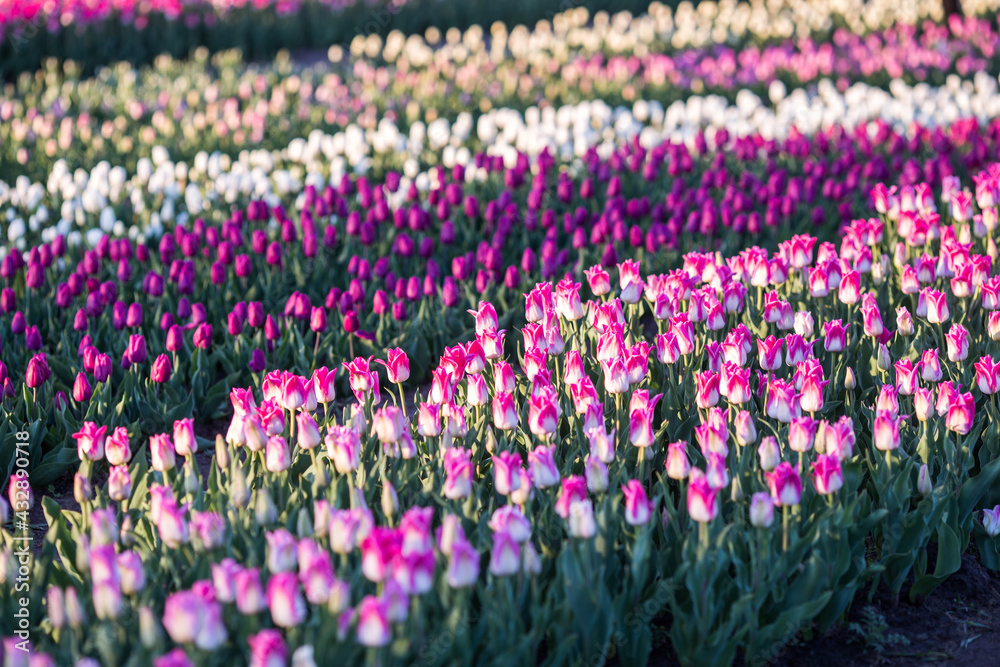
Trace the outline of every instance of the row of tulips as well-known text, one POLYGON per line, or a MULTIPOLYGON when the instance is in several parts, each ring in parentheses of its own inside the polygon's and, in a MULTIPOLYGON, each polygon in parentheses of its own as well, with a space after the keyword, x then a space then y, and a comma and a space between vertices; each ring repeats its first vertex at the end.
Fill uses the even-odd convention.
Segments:
MULTIPOLYGON (((504 21, 532 24, 568 7, 554 0, 508 0, 504 6, 470 6, 448 0, 190 0, 173 0, 94 2, 87 0, 63 0, 51 2, 17 0, 0 3, 0 76, 11 78, 22 72, 34 70, 47 58, 76 60, 92 68, 122 59, 137 63, 149 62, 162 53, 184 57, 197 48, 220 50, 240 47, 251 59, 269 58, 281 49, 326 48, 331 44, 346 43, 357 35, 384 34, 391 29, 411 33, 427 29, 438 30, 504 21)), ((599 0, 588 3, 595 10, 645 10, 649 0, 627 0, 618 3, 599 0)))
MULTIPOLYGON (((633 253, 648 272, 672 269, 684 253, 714 243, 724 255, 738 252, 746 238, 768 245, 798 229, 804 217, 808 229, 833 229, 837 222, 869 207, 857 193, 902 170, 906 205, 932 206, 935 194, 918 180, 947 178, 946 204, 955 193, 962 207, 953 214, 965 222, 978 204, 982 225, 993 228, 992 190, 977 187, 976 197, 959 191, 952 173, 981 163, 995 139, 957 123, 947 131, 924 132, 908 142, 884 124, 873 134, 835 129, 812 138, 800 136, 783 143, 729 138, 717 131, 710 139, 723 150, 711 150, 703 134, 691 150, 681 144, 661 144, 648 150, 634 140, 605 157, 590 150, 583 173, 574 174, 544 151, 534 161, 520 153, 509 169, 501 158, 478 154, 469 167, 435 168, 415 179, 390 172, 383 182, 345 176, 333 184, 305 184, 288 207, 249 197, 231 212, 210 203, 194 221, 186 210, 156 224, 171 224, 169 232, 128 240, 100 228, 60 235, 62 222, 41 231, 44 242, 0 259, 0 318, 11 335, 3 350, 0 384, 11 429, 24 425, 31 430, 36 482, 45 485, 57 479, 75 460, 65 444, 84 420, 125 427, 145 436, 181 417, 209 421, 224 412, 227 390, 250 382, 271 366, 307 373, 338 358, 401 347, 413 362, 412 388, 431 378, 431 363, 450 342, 472 335, 462 312, 484 297, 501 308, 505 330, 522 324, 513 306, 524 284, 582 273, 582 267, 599 262, 609 268, 633 253), (920 163, 932 146, 956 148, 920 163), (332 262, 347 268, 340 274, 326 270, 332 262)), ((49 199, 45 190, 33 204, 36 222, 65 195, 84 201, 106 196, 99 217, 131 218, 143 202, 133 179, 128 196, 109 191, 116 178, 106 172, 91 179, 64 178, 49 199)), ((18 201, 31 206, 35 187, 18 188, 18 201)), ((0 466, 13 460, 15 447, 4 440, 0 466)), ((861 250, 866 263, 877 261, 875 250, 861 250)), ((168 162, 156 174, 175 173, 168 162)))
MULTIPOLYGON (((765 46, 721 46, 726 40, 679 49, 673 42, 684 22, 653 10, 636 18, 624 12, 604 21, 592 21, 584 9, 560 14, 549 29, 508 29, 498 24, 488 36, 480 26, 447 34, 356 37, 348 54, 339 45, 330 50, 331 62, 299 67, 286 56, 265 67, 246 64, 236 51, 209 56, 200 50, 191 62, 160 58, 151 69, 124 62, 91 76, 72 63, 51 64, 10 84, 0 105, 0 150, 12 176, 23 173, 37 180, 51 173, 54 160, 64 157, 70 169, 92 169, 104 159, 133 171, 139 157, 149 157, 154 146, 166 146, 175 160, 192 161, 196 153, 218 150, 235 157, 241 150, 261 147, 276 151, 318 129, 331 134, 344 129, 346 143, 373 142, 369 134, 387 122, 435 151, 451 142, 454 127, 464 111, 472 111, 465 134, 479 127, 479 115, 499 110, 577 105, 599 98, 612 107, 659 101, 660 111, 632 112, 643 125, 659 115, 668 129, 714 125, 742 133, 766 131, 783 138, 791 124, 808 133, 836 122, 850 125, 880 118, 938 126, 969 115, 985 120, 1000 116, 995 99, 997 29, 983 18, 888 26, 865 37, 841 29, 819 40, 792 39, 765 46), (826 82, 818 95, 810 95, 800 86, 826 82), (871 93, 862 83, 891 89, 892 95, 871 93), (976 93, 955 83, 976 78, 976 93), (739 103, 728 108, 706 92, 739 103), (933 88, 906 86, 919 81, 933 83, 933 88), (765 120, 775 104, 777 121, 765 120)), ((398 142, 388 135, 376 143, 390 142, 380 153, 400 152, 398 142)), ((362 149, 349 145, 338 152, 349 158, 362 149)), ((561 115, 554 123, 574 135, 561 115)), ((477 131, 484 146, 494 142, 477 131)), ((590 126, 599 116, 578 124, 590 126)), ((428 159, 416 148, 414 157, 428 159)))
MULTIPOLYGON (((498 660, 645 664, 652 650, 652 624, 668 617, 670 645, 683 664, 729 664, 740 650, 750 663, 770 660, 800 631, 824 630, 841 621, 860 586, 885 584, 893 595, 923 596, 956 571, 972 539, 984 564, 997 568, 1000 527, 1000 436, 986 426, 998 417, 1000 287, 993 273, 999 165, 976 176, 974 193, 948 178, 933 192, 926 186, 876 187, 871 194, 876 216, 846 224, 836 244, 796 234, 771 253, 755 245, 733 255, 687 252, 679 268, 656 274, 634 259, 587 268, 583 281, 538 282, 521 300, 469 308, 470 338, 437 353, 430 386, 411 396, 402 388, 414 372, 412 355, 393 346, 373 357, 338 353, 307 373, 266 358, 252 386, 229 391, 229 427, 216 437, 211 465, 203 471, 195 456, 213 443, 200 439, 187 415, 148 437, 107 417, 83 419, 75 434, 77 512, 40 500, 49 525, 42 550, 29 568, 49 589, 31 591, 33 664, 285 664, 308 665, 327 660, 446 664, 485 654, 498 660), (518 345, 506 341, 502 322, 524 305, 518 345)), ((11 533, 5 532, 5 581, 18 576, 11 533)), ((0 603, 8 617, 18 603, 5 585, 0 603)), ((5 654, 18 656, 15 636, 4 643, 5 654)), ((15 510, 26 501, 11 490, 15 510)))

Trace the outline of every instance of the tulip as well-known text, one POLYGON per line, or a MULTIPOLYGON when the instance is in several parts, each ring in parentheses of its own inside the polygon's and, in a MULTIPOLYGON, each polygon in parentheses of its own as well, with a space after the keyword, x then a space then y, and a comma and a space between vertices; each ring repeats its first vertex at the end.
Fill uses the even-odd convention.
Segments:
POLYGON ((81 430, 74 434, 73 437, 77 442, 77 447, 78 455, 81 461, 96 461, 104 458, 105 442, 105 434, 108 428, 104 426, 99 427, 91 422, 85 422, 81 430))
POLYGON ((570 504, 568 517, 569 535, 575 538, 588 539, 592 537, 596 534, 596 523, 594 518, 592 501, 588 499, 575 501, 570 504))
POLYGON ((816 432, 817 424, 812 418, 806 416, 792 419, 789 425, 788 437, 789 447, 792 451, 803 453, 812 449, 816 432))
POLYGON ((777 506, 783 507, 799 504, 802 490, 801 480, 796 470, 787 462, 781 462, 773 471, 765 474, 772 498, 777 506))
POLYGON ((968 356, 969 347, 968 338, 968 332, 961 324, 953 324, 945 335, 947 346, 947 352, 949 360, 956 363, 965 360, 968 356))
POLYGON ((189 530, 186 518, 184 516, 187 506, 179 507, 170 499, 163 502, 160 508, 160 515, 157 524, 160 537, 164 544, 172 549, 189 542, 189 530))
POLYGON ((632 413, 630 417, 630 441, 634 446, 642 448, 649 447, 655 440, 653 425, 653 418, 656 406, 661 396, 662 395, 656 395, 649 405, 632 413))
POLYGON ((186 419, 176 420, 173 426, 173 443, 177 454, 187 457, 197 452, 197 441, 194 433, 193 420, 187 417, 186 419))
POLYGON ((691 472, 687 492, 687 510, 693 521, 701 523, 708 523, 716 518, 719 511, 717 495, 718 489, 711 486, 705 476, 699 469, 695 468, 691 472))
POLYGON ((125 465, 131 457, 130 445, 129 441, 128 432, 125 427, 117 427, 110 436, 105 439, 105 455, 110 465, 115 466, 125 465))
POLYGON ((774 517, 774 501, 769 493, 765 492, 757 492, 751 498, 749 512, 750 521, 753 526, 759 528, 769 528, 773 525, 774 517))
POLYGON ((273 622, 280 627, 288 628, 297 626, 304 621, 306 614, 305 600, 303 599, 299 585, 298 577, 293 572, 280 572, 272 575, 267 585, 266 598, 273 622))
POLYGON ((73 399, 79 403, 84 403, 90 400, 93 392, 89 382, 83 372, 77 374, 72 390, 73 399))
POLYGON ((587 496, 587 489, 585 479, 579 476, 571 475, 562 479, 559 496, 556 502, 555 509, 556 513, 564 519, 568 519, 570 505, 575 502, 585 500, 587 496))
POLYGON ((518 414, 514 405, 514 398, 511 393, 499 392, 494 397, 492 402, 493 422, 496 428, 502 430, 511 430, 517 427, 518 421, 518 414))
POLYGON ((334 462, 335 469, 341 474, 347 474, 358 468, 360 464, 360 454, 361 446, 359 433, 348 426, 331 426, 324 440, 327 447, 327 454, 334 462))
POLYGON ((205 602, 198 594, 190 590, 186 590, 171 594, 167 597, 164 609, 163 624, 172 641, 182 644, 188 644, 194 642, 204 621, 205 613, 205 602))
POLYGON ((408 380, 410 376, 409 360, 406 354, 403 350, 396 348, 387 350, 387 361, 378 360, 375 362, 384 366, 387 370, 388 377, 389 381, 396 384, 400 384, 408 380))
POLYGON ((824 345, 827 352, 841 352, 847 347, 847 329, 840 320, 832 320, 824 324, 824 345))
POLYGON ((609 433, 604 430, 602 418, 601 425, 596 427, 584 430, 588 439, 591 454, 595 456, 602 462, 606 464, 614 460, 615 454, 615 431, 614 427, 609 433))
POLYGON ((445 451, 444 460, 446 479, 443 494, 450 499, 458 499, 468 497, 472 488, 472 476, 473 470, 469 451, 462 448, 455 447, 445 451))
POLYGON ((948 408, 946 414, 946 428, 958 434, 965 435, 969 433, 972 427, 975 415, 975 402, 970 392, 957 395, 948 408))
POLYGON ((987 356, 982 356, 974 365, 976 372, 976 381, 979 388, 984 394, 989 395, 996 393, 998 389, 998 381, 1000 381, 1000 365, 994 363, 991 357, 987 356))
POLYGON ((890 451, 898 448, 900 443, 899 425, 899 421, 895 416, 887 414, 882 414, 876 416, 873 426, 873 442, 876 448, 883 451, 890 451))
POLYGON ((544 445, 539 445, 533 451, 529 453, 528 461, 534 486, 538 488, 545 488, 559 484, 561 478, 553 457, 554 451, 552 447, 548 447, 544 445))
POLYGON ((827 495, 835 493, 843 486, 843 476, 839 458, 828 454, 820 454, 813 466, 813 479, 817 492, 823 495, 827 495))
POLYGON ((113 501, 120 502, 126 500, 131 496, 131 481, 127 467, 123 465, 115 465, 110 467, 108 482, 109 495, 113 501))
POLYGON ((765 471, 772 471, 779 465, 781 457, 780 451, 775 437, 771 436, 766 436, 762 439, 758 449, 758 455, 761 469, 765 471))
POLYGON ((769 336, 766 340, 757 340, 758 354, 758 361, 762 370, 767 371, 772 371, 780 369, 781 365, 781 350, 785 339, 778 339, 773 336, 769 336))
POLYGON ((170 360, 165 354, 160 354, 154 362, 151 369, 150 377, 153 382, 161 383, 169 381, 172 374, 172 368, 170 360))
POLYGON ((271 629, 265 629, 247 638, 247 642, 250 647, 250 667, 272 667, 276 665, 287 665, 288 650, 280 631, 271 629))
POLYGON ((704 409, 714 406, 718 404, 720 392, 719 391, 720 378, 718 374, 709 371, 695 373, 696 387, 696 403, 698 407, 704 409))
POLYGON ((391 631, 389 623, 387 605, 384 601, 369 595, 364 598, 358 606, 357 640, 361 645, 369 647, 379 647, 387 645, 391 638, 391 631))
POLYGON ((496 331, 499 327, 498 319, 496 311, 490 302, 483 301, 479 301, 478 306, 478 310, 468 310, 467 312, 471 314, 475 317, 475 330, 477 335, 487 331, 496 331))
POLYGON ((517 573, 520 569, 521 551, 519 544, 506 532, 493 532, 493 545, 491 552, 489 571, 494 576, 509 576, 517 573))
POLYGON ((652 512, 654 508, 654 504, 648 500, 645 490, 642 485, 638 480, 629 480, 628 484, 621 486, 625 497, 626 507, 625 514, 626 522, 632 525, 644 525, 649 522, 652 512))
POLYGON ((983 517, 982 521, 984 529, 989 536, 995 538, 1000 534, 1000 505, 996 505, 992 510, 986 509, 983 510, 983 517))
POLYGON ((260 578, 259 570, 255 568, 237 570, 234 577, 236 607, 241 614, 248 615, 256 614, 266 608, 266 600, 260 578))
POLYGON ((151 467, 158 472, 164 472, 175 467, 175 450, 168 434, 158 434, 150 437, 149 441, 151 456, 151 467))
POLYGON ((920 363, 914 366, 909 359, 903 359, 895 364, 896 376, 897 382, 896 386, 897 390, 900 395, 913 395, 919 387, 918 373, 920 369, 920 363))
POLYGON ((682 441, 669 443, 665 466, 668 477, 675 480, 682 480, 687 478, 690 471, 690 465, 688 461, 686 450, 686 442, 682 441))
POLYGON ((950 313, 946 295, 942 292, 928 288, 921 293, 921 297, 925 295, 926 301, 926 316, 929 323, 936 324, 943 323, 949 319, 950 313))
POLYGON ((447 576, 448 585, 453 588, 465 588, 473 586, 477 583, 480 569, 480 560, 479 553, 463 538, 458 538, 451 544, 446 578, 447 576))
POLYGON ((918 482, 917 484, 918 492, 925 496, 931 493, 933 489, 933 486, 930 477, 930 473, 927 464, 922 464, 918 474, 918 482))

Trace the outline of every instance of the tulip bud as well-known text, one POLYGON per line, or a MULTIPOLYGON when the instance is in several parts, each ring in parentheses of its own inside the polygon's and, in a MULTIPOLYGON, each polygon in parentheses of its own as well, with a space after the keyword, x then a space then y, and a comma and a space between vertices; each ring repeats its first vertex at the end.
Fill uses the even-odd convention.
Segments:
POLYGON ((757 438, 757 433, 753 419, 748 411, 742 410, 737 414, 735 422, 735 433, 737 442, 742 446, 746 446, 755 442, 757 438))
POLYGON ((300 539, 312 536, 313 532, 312 522, 307 509, 303 507, 299 509, 297 520, 296 531, 297 535, 300 539))
POLYGON ((989 536, 995 538, 1000 535, 1000 505, 996 505, 992 510, 986 509, 983 510, 983 514, 982 521, 984 529, 989 536))
POLYGON ((609 485, 609 475, 607 467, 598 457, 591 455, 586 456, 585 470, 585 474, 588 490, 593 494, 601 493, 607 490, 609 485))
POLYGON ((189 457, 185 460, 184 469, 184 488, 186 493, 190 495, 196 494, 200 488, 200 482, 198 473, 193 464, 193 457, 189 457))
POLYGON ((885 345, 880 343, 878 353, 878 368, 883 371, 888 371, 892 366, 891 357, 887 348, 885 345))
POLYGON ((731 489, 731 499, 737 503, 742 503, 744 499, 744 495, 738 475, 732 478, 731 489))
POLYGON ((85 616, 84 611, 75 588, 70 587, 65 590, 65 614, 68 625, 72 628, 77 629, 83 626, 85 622, 85 616))
POLYGON ((495 450, 496 446, 496 440, 492 428, 487 425, 486 428, 486 441, 485 445, 486 449, 489 454, 493 454, 495 450))
POLYGON ((853 390, 856 386, 856 380, 854 372, 851 368, 847 368, 845 380, 845 388, 849 390, 853 390))
POLYGON ((897 331, 899 335, 906 337, 910 336, 914 334, 914 326, 911 315, 905 306, 897 309, 897 331))
POLYGON ((774 436, 765 436, 762 440, 758 449, 758 453, 761 468, 766 471, 772 471, 777 467, 781 460, 781 455, 779 447, 774 436))
POLYGON ((317 664, 314 655, 314 647, 311 645, 302 645, 293 652, 291 660, 291 667, 316 667, 317 664))
POLYGON ((134 530, 134 524, 131 515, 126 513, 122 521, 119 539, 123 547, 128 548, 132 547, 135 543, 134 530))
POLYGON ((47 609, 49 621, 53 628, 58 629, 63 627, 66 623, 66 619, 65 598, 63 589, 55 586, 50 586, 47 590, 47 609))
POLYGON ((153 649, 159 641, 160 631, 154 612, 149 606, 142 606, 139 610, 139 635, 142 646, 147 649, 153 649))
POLYGON ((257 523, 262 526, 271 525, 277 521, 277 510, 270 495, 266 489, 261 488, 256 491, 255 516, 257 523))
POLYGON ((388 480, 384 480, 381 497, 381 504, 383 512, 387 518, 394 516, 399 505, 398 495, 394 487, 388 480))
POLYGON ((216 464, 220 470, 225 471, 230 465, 231 460, 229 450, 224 438, 221 434, 217 434, 215 441, 216 464))
POLYGON ((94 496, 91 482, 87 476, 77 472, 74 477, 74 499, 81 505, 93 500, 94 496))
POLYGON ((763 528, 768 528, 773 524, 774 518, 774 503, 769 493, 763 492, 758 492, 752 496, 750 504, 750 522, 754 527, 763 528))
POLYGON ((247 487, 245 477, 241 467, 238 465, 234 465, 232 475, 230 482, 229 489, 230 499, 233 506, 238 507, 246 506, 250 499, 250 493, 247 487))
POLYGON ((933 486, 927 464, 922 464, 919 471, 917 487, 918 490, 921 495, 927 495, 932 492, 933 486))

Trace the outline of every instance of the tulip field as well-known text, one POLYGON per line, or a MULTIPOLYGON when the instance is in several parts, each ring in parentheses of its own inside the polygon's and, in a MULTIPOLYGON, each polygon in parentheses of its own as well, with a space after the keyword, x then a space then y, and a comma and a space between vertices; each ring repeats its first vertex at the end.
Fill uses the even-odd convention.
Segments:
POLYGON ((25 666, 602 665, 786 665, 788 648, 849 631, 874 595, 893 606, 918 605, 967 566, 1000 571, 1000 44, 1000 0, 969 0, 951 17, 931 0, 792 0, 702 3, 398 0, 0 2, 0 666, 25 666))

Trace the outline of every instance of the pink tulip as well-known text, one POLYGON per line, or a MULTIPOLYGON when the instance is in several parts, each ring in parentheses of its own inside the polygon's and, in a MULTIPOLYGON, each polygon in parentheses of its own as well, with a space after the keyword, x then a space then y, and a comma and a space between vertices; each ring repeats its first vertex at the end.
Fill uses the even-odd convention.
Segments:
POLYGON ((104 458, 105 442, 105 434, 108 428, 104 426, 99 427, 91 422, 85 422, 80 430, 72 436, 77 442, 78 455, 81 461, 96 461, 104 458))
POLYGON ((560 481, 560 473, 555 463, 553 455, 554 451, 552 447, 548 447, 544 445, 539 445, 533 451, 529 453, 528 461, 534 486, 538 488, 545 488, 557 485, 560 481))
POLYGON ((720 378, 718 374, 710 371, 695 372, 696 388, 696 405, 700 408, 705 409, 714 406, 718 404, 720 392, 719 390, 720 378))
POLYGON ((398 384, 405 382, 409 379, 410 375, 409 359, 405 352, 398 348, 387 349, 387 361, 378 360, 375 362, 384 366, 387 370, 388 378, 390 382, 398 384))
POLYGON ((518 472, 521 466, 522 462, 520 455, 516 453, 503 451, 493 455, 492 459, 494 470, 494 489, 501 495, 508 495, 519 488, 520 484, 520 478, 518 472))
POLYGON ((1000 365, 994 363, 990 356, 982 356, 974 365, 976 372, 976 379, 977 385, 982 392, 987 395, 991 395, 997 392, 998 388, 998 379, 1000 379, 1000 365))
POLYGON ((494 426, 498 429, 503 430, 511 430, 517 427, 519 418, 514 403, 514 396, 510 393, 502 392, 495 395, 492 402, 492 409, 494 426))
POLYGON ((802 489, 801 479, 793 467, 787 462, 782 462, 773 471, 765 474, 772 498, 777 506, 788 506, 797 505, 800 501, 802 489))
POLYGON ((971 393, 962 393, 955 397, 949 406, 946 415, 946 428, 956 433, 963 435, 968 434, 971 430, 975 415, 975 403, 971 393))
POLYGON ((266 598, 273 622, 280 627, 290 628, 298 626, 305 620, 306 612, 305 601, 302 596, 297 575, 292 572, 280 572, 272 575, 267 584, 266 598))
POLYGON ((445 451, 444 462, 446 477, 443 493, 446 497, 453 500, 467 497, 471 492, 473 470, 469 451, 455 446, 445 451))
POLYGON ((704 474, 700 469, 694 468, 691 472, 687 492, 687 510, 693 521, 701 523, 709 523, 717 517, 719 510, 717 495, 718 489, 712 487, 704 474))
POLYGON ((843 484, 843 475, 841 469, 840 459, 835 456, 828 454, 820 454, 813 466, 813 479, 817 492, 823 495, 827 495, 835 493, 840 490, 843 484))
POLYGON ((873 426, 873 442, 876 448, 883 451, 890 451, 898 448, 900 443, 899 424, 899 420, 894 416, 886 414, 876 416, 873 426))

